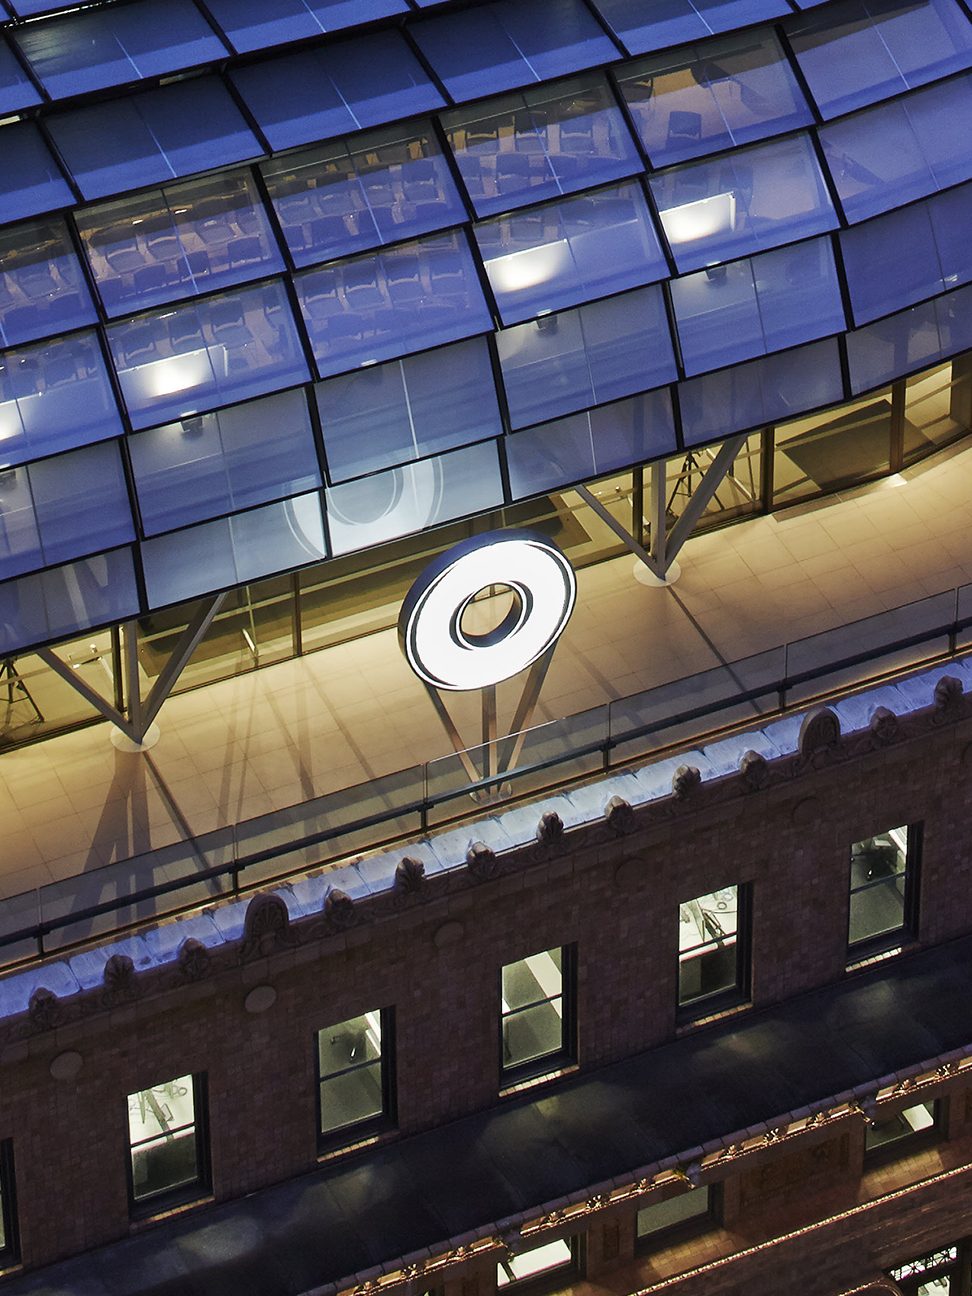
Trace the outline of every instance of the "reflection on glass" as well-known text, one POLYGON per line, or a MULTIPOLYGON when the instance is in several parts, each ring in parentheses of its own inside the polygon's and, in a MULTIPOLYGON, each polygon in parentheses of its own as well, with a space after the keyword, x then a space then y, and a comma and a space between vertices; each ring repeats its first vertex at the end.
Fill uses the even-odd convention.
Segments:
POLYGON ((283 268, 283 262, 249 171, 238 171, 167 187, 162 190, 88 208, 77 214, 76 221, 98 289, 109 315, 124 314, 165 300, 196 295, 227 284, 252 279, 283 268))
POLYGON ((308 491, 321 484, 306 398, 303 390, 293 390, 163 426, 131 436, 128 443, 144 531, 150 535, 280 497, 308 491))
POLYGON ((810 497, 848 482, 862 480, 889 470, 891 437, 891 391, 887 389, 875 392, 864 401, 841 404, 836 410, 802 419, 791 420, 775 429, 774 504, 779 505, 810 497))
POLYGON ((412 122, 406 127, 394 127, 323 145, 265 163, 261 170, 296 265, 307 265, 465 221, 465 211, 430 124, 412 122))
POLYGON ((501 1288, 515 1283, 537 1278, 574 1266, 574 1254, 569 1240, 557 1239, 507 1257, 497 1263, 497 1286, 501 1288))
POLYGON ((501 1020, 503 1069, 510 1070, 544 1057, 562 1053, 566 1046, 564 1008, 563 948, 553 948, 504 966, 501 973, 501 1020))
POLYGON ((650 181, 661 220, 679 270, 683 272, 825 231, 838 225, 809 137, 798 135, 757 145, 715 159, 690 162, 653 175, 650 181))
POLYGON ((908 379, 906 383, 905 412, 905 463, 923 457, 933 447, 944 445, 972 429, 972 362, 965 356, 908 379))
POLYGON ((503 494, 496 443, 488 442, 330 487, 324 494, 333 553, 340 554, 362 549, 463 516, 469 516, 503 503, 503 494))
POLYGON ((662 1201, 655 1201, 639 1210, 636 1217, 636 1239, 641 1240, 651 1238, 692 1221, 700 1222, 709 1218, 711 1213, 709 1186, 694 1186, 662 1201))
POLYGON ((19 225, 0 232, 0 346, 7 347, 96 321, 96 314, 63 220, 48 220, 19 225))
POLYGON ((617 50, 581 0, 533 0, 528 5, 516 0, 498 0, 480 7, 414 24, 410 30, 424 55, 454 101, 460 102, 533 82, 541 82, 616 59, 617 50))
POLYGON ((477 333, 491 332, 492 324, 467 238, 457 233, 425 238, 381 252, 368 254, 294 276, 298 297, 320 377, 340 372, 477 333))
POLYGON ((407 0, 208 0, 208 9, 239 52, 264 49, 269 46, 320 34, 387 16, 408 11, 407 0))
POLYGON ((739 34, 699 46, 689 46, 626 66, 618 81, 652 165, 660 167, 812 123, 812 115, 774 32, 766 30, 739 34))
POLYGON ((138 614, 139 600, 130 548, 126 547, 43 572, 20 577, 0 584, 0 651, 9 652, 27 645, 64 639, 89 627, 127 619, 138 614))
POLYGON ((851 946, 906 929, 906 892, 908 881, 909 847, 907 826, 902 826, 855 843, 851 846, 849 920, 848 941, 851 946))
POLYGON ((620 112, 602 77, 588 77, 523 91, 443 115, 442 119, 464 183, 478 215, 482 216, 627 175, 640 170, 637 152, 620 112))
POLYGON ((940 297, 878 320, 848 334, 847 347, 852 392, 865 391, 953 354, 972 348, 972 287, 965 287, 940 297))
POLYGON ((84 332, 11 350, 0 356, 0 455, 4 463, 11 464, 120 434, 123 430, 95 335, 84 332))
POLYGON ((646 7, 643 0, 594 0, 594 6, 618 36, 630 54, 644 53, 741 27, 763 19, 791 13, 784 0, 670 0, 662 7, 656 6, 646 7))
POLYGON ((488 351, 484 341, 475 340, 381 365, 372 366, 316 385, 315 392, 320 415, 330 478, 334 482, 501 435, 502 429, 488 351))
POLYGON ((734 885, 679 905, 679 955, 678 1004, 684 1005, 714 994, 740 988, 740 965, 738 943, 738 887, 734 885))
MULTIPOLYGON (((936 1273, 958 1263, 958 1247, 950 1246, 910 1261, 889 1271, 891 1277, 897 1282, 936 1273)), ((947 1274, 919 1287, 919 1296, 923 1296, 922 1288, 927 1286, 931 1296, 959 1296, 958 1290, 953 1291, 947 1274)), ((953 1276, 958 1280, 959 1276, 956 1272, 953 1276)))
POLYGON ((187 1075, 128 1096, 128 1117, 133 1199, 139 1202, 185 1187, 200 1180, 200 1171, 195 1120, 193 1076, 187 1075))
POLYGON ((308 379, 308 372, 283 284, 279 280, 177 306, 165 312, 140 316, 110 326, 107 331, 112 358, 133 424, 137 427, 179 418, 308 379))
POLYGON ((822 11, 801 14, 786 23, 787 32, 804 77, 824 118, 830 118, 966 68, 972 60, 972 30, 966 17, 952 0, 845 0, 822 11))
POLYGON ((326 1134, 375 1119, 385 1113, 381 1014, 375 1010, 317 1032, 321 1133, 326 1134))
MULTIPOLYGON (((6 114, 41 103, 40 95, 7 44, 0 39, 0 113, 6 114)), ((0 17, 4 13, 0 9, 0 17)))
POLYGON ((473 229, 504 323, 514 323, 528 317, 660 279, 666 272, 663 255, 640 187, 629 182, 479 224, 473 229))
POLYGON ((0 172, 0 221, 7 222, 72 205, 74 201, 72 192, 35 124, 28 120, 0 126, 0 155, 5 160, 0 172))

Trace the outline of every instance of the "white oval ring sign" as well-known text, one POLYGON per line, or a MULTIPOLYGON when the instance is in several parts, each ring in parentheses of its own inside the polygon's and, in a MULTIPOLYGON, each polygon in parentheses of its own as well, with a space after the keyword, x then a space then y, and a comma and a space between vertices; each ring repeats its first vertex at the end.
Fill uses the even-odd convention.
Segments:
POLYGON ((525 530, 509 530, 478 536, 450 548, 420 574, 404 600, 399 619, 399 635, 407 660, 417 675, 431 686, 448 691, 473 690, 497 684, 527 668, 555 642, 567 624, 576 600, 576 579, 570 563, 557 546, 540 534, 525 530), (477 594, 493 585, 508 586, 514 593, 513 607, 498 627, 487 635, 476 636, 462 630, 462 616, 477 594))

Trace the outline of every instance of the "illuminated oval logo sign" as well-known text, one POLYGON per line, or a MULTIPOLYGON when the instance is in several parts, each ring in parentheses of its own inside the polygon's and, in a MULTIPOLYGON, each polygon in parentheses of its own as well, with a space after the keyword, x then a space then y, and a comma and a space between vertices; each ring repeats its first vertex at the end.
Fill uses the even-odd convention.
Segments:
POLYGON ((576 598, 576 579, 570 563, 558 547, 542 535, 526 530, 509 530, 476 537, 452 547, 431 563, 416 580, 403 603, 398 623, 400 642, 410 666, 429 686, 448 691, 475 690, 500 683, 526 669, 556 642, 569 620, 576 598), (493 586, 506 587, 513 593, 512 607, 499 625, 487 634, 476 635, 463 628, 463 616, 476 597, 493 586))

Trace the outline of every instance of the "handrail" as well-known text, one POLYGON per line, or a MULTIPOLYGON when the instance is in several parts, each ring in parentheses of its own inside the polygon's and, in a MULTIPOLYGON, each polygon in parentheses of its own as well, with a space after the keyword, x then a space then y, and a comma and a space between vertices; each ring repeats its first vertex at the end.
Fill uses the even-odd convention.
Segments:
MULTIPOLYGON (((687 735, 683 727, 771 697, 773 703, 753 710, 755 723, 784 713, 794 689, 945 639, 947 645, 906 664, 906 670, 955 656, 960 634, 972 626, 972 585, 966 585, 712 668, 501 739, 501 745, 523 738, 524 763, 471 783, 454 754, 213 832, 0 901, 0 916, 22 912, 29 896, 34 898, 38 920, 0 934, 0 962, 12 966, 54 954, 47 938, 62 933, 57 949, 66 949, 199 906, 199 897, 167 908, 154 903, 209 883, 220 884, 210 900, 232 897, 268 881, 282 883, 328 861, 325 848, 335 844, 334 862, 349 851, 345 838, 355 837, 355 853, 431 830, 436 811, 442 824, 482 814, 486 806, 476 795, 519 785, 520 796, 538 794, 564 780, 563 766, 597 758, 595 766, 567 776, 573 779, 606 772, 664 748, 652 748, 650 740, 670 729, 679 735, 668 747, 685 747, 728 726, 709 726, 687 735), (932 623, 903 635, 790 672, 789 664, 802 646, 848 636, 915 614, 925 603, 937 613, 932 623), (172 854, 184 847, 193 864, 181 875, 137 886, 127 893, 45 916, 46 901, 62 903, 80 890, 171 864, 172 854), (736 687, 712 699, 639 723, 627 723, 626 711, 649 708, 673 690, 692 692, 710 677, 735 679, 736 687), (306 824, 331 816, 332 822, 294 836, 296 822, 275 842, 247 851, 246 842, 296 819, 306 824), (742 684, 748 667, 768 662, 771 668, 756 683, 742 684), (229 861, 208 864, 206 849, 224 849, 232 847, 229 861), (312 865, 292 862, 292 856, 321 849, 322 857, 312 865), (566 727, 586 729, 593 724, 595 735, 581 739, 559 732, 566 727), (612 753, 640 742, 643 748, 612 763, 612 753), (385 800, 381 808, 355 812, 355 802, 385 800), (430 777, 444 770, 445 787, 430 789, 430 777), (554 731, 553 751, 544 755, 542 737, 554 731), (124 914, 150 904, 153 912, 133 919, 124 914), (560 769, 560 778, 535 785, 536 778, 560 769), (937 607, 950 599, 950 617, 942 619, 937 607), (97 921, 113 914, 117 921, 103 928, 97 921), (70 930, 87 926, 91 929, 70 938, 70 930), (960 616, 964 593, 970 613, 960 616), (280 868, 268 871, 263 867, 276 861, 280 868), (531 737, 539 750, 529 752, 531 737)), ((875 670, 842 686, 845 692, 902 671, 900 664, 892 670, 875 670)), ((804 707, 826 692, 798 699, 804 707)))

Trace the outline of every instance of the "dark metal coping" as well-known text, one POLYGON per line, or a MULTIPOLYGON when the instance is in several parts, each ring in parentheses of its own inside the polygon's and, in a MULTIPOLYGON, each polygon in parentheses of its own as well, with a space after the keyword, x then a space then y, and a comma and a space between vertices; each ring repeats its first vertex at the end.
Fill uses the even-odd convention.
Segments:
POLYGON ((972 1038, 972 942, 972 935, 879 965, 869 972, 705 1029, 625 1060, 536 1090, 532 1095, 386 1145, 234 1201, 184 1215, 138 1235, 3 1284, 4 1296, 294 1296, 466 1233, 790 1112, 965 1046, 972 1038))

